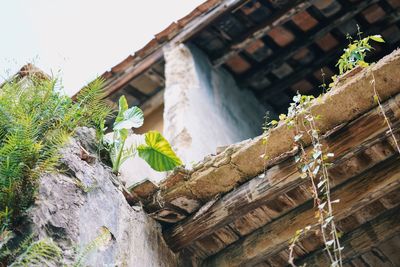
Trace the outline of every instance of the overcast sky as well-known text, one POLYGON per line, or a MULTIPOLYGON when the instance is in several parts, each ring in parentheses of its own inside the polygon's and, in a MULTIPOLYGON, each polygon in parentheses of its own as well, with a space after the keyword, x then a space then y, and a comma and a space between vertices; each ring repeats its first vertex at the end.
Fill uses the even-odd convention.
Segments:
POLYGON ((48 73, 60 73, 66 92, 71 95, 85 84, 112 67, 143 46, 157 33, 173 22, 187 14, 205 0, 147 0, 143 1, 135 0, 0 0, 0 34, 0 80, 15 72, 24 64, 32 62, 48 73))

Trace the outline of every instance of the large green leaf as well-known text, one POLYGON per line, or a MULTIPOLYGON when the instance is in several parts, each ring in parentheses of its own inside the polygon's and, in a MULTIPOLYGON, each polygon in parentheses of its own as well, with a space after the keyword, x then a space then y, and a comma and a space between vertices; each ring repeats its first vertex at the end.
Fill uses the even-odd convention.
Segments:
POLYGON ((172 149, 168 142, 159 132, 155 131, 151 131, 145 134, 145 140, 146 144, 141 145, 137 148, 140 157, 144 159, 154 170, 159 171, 167 171, 171 170, 176 167, 182 165, 182 162, 172 149))
POLYGON ((128 105, 125 96, 121 96, 119 100, 119 112, 115 120, 114 125, 114 130, 126 129, 137 128, 143 125, 144 117, 143 113, 141 109, 135 106, 128 109, 128 105))

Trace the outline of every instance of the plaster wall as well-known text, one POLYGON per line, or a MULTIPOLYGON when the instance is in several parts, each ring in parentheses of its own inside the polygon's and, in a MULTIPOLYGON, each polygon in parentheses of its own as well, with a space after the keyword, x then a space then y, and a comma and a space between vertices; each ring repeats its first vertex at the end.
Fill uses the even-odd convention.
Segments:
POLYGON ((164 134, 171 143, 178 154, 186 164, 198 161, 208 154, 215 153, 217 147, 225 146, 233 143, 259 135, 261 131, 261 127, 266 109, 258 101, 250 91, 240 89, 231 75, 224 68, 213 68, 205 54, 194 46, 182 44, 174 47, 165 48, 164 53, 166 63, 165 68, 166 85, 164 97, 164 134))

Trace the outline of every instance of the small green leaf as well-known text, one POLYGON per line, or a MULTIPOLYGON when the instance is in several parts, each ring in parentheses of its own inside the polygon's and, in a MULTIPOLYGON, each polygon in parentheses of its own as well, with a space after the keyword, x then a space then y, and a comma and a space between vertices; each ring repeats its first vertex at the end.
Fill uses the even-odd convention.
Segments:
POLYGON ((182 165, 182 162, 172 149, 168 142, 159 132, 155 131, 151 131, 145 134, 145 140, 146 144, 141 145, 137 148, 140 157, 144 159, 154 170, 159 171, 168 171, 173 169, 178 166, 182 165))
POLYGON ((358 64, 359 66, 364 68, 369 66, 369 64, 362 60, 358 61, 358 64))
POLYGON ((121 140, 121 141, 125 141, 127 139, 129 132, 128 130, 123 128, 123 130, 122 128, 119 132, 121 140))
POLYGON ((385 42, 381 35, 372 35, 374 36, 369 36, 369 38, 377 42, 381 42, 381 43, 385 42))
POLYGON ((119 112, 115 120, 114 125, 114 130, 126 129, 137 128, 143 125, 144 117, 143 113, 141 109, 135 106, 128 109, 128 105, 125 96, 121 96, 119 100, 119 112))
POLYGON ((373 97, 375 104, 378 104, 379 102, 379 97, 375 94, 373 97))
POLYGON ((123 117, 124 112, 128 109, 128 104, 126 99, 124 95, 122 95, 119 100, 119 111, 114 123, 114 125, 122 121, 123 121, 124 115, 123 117))

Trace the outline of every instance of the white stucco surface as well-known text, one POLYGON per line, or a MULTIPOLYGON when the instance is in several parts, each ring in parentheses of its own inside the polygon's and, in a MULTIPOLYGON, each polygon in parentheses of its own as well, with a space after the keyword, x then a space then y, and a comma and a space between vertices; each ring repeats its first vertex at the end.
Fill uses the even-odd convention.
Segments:
POLYGON ((205 156, 215 152, 217 147, 228 145, 260 134, 265 108, 258 101, 250 91, 240 89, 230 74, 224 68, 214 68, 204 54, 194 46, 187 46, 182 44, 176 47, 165 48, 164 52, 166 64, 165 69, 166 85, 164 99, 165 106, 164 115, 164 134, 171 143, 186 164, 201 160, 205 156))

